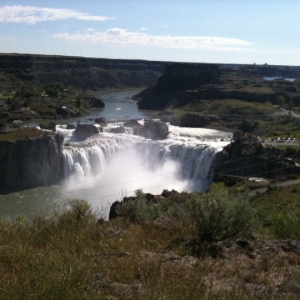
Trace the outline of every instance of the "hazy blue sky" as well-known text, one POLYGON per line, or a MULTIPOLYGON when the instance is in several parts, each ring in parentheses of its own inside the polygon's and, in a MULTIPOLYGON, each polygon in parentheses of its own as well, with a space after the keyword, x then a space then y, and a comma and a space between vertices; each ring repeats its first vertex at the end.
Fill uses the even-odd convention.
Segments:
POLYGON ((93 57, 137 59, 198 62, 241 63, 300 65, 300 0, 148 0, 50 0, 46 1, 30 0, 0 0, 0 52, 5 53, 11 52, 45 54, 70 55, 93 57))

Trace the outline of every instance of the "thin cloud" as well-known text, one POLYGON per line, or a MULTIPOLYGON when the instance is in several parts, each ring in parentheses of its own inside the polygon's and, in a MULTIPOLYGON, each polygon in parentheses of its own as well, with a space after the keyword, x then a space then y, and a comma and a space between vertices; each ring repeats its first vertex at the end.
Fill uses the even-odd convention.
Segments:
POLYGON ((144 31, 148 29, 146 27, 142 27, 141 29, 140 27, 140 31, 144 31))
POLYGON ((35 24, 39 22, 73 19, 88 21, 105 21, 111 19, 105 16, 98 16, 92 15, 74 10, 66 9, 60 9, 43 7, 39 7, 16 5, 11 6, 4 6, 0 7, 0 22, 15 23, 20 23, 35 24))
POLYGON ((170 27, 170 25, 159 25, 159 27, 164 28, 166 29, 170 27))
POLYGON ((190 49, 199 49, 224 50, 234 50, 239 51, 243 47, 250 45, 252 44, 245 40, 232 38, 197 36, 182 36, 160 35, 154 35, 138 32, 132 32, 118 28, 112 28, 102 32, 78 32, 74 34, 66 33, 59 33, 54 35, 55 38, 76 42, 100 44, 105 45, 128 46, 149 46, 165 48, 190 49))

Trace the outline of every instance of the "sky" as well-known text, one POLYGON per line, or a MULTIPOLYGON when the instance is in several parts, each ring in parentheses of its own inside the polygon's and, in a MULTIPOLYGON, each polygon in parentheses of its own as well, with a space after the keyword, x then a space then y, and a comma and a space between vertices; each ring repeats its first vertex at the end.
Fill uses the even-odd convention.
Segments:
POLYGON ((294 0, 108 0, 0 0, 0 53, 20 53, 77 56, 119 59, 136 59, 189 62, 254 64, 285 65, 300 65, 300 0, 294 0))

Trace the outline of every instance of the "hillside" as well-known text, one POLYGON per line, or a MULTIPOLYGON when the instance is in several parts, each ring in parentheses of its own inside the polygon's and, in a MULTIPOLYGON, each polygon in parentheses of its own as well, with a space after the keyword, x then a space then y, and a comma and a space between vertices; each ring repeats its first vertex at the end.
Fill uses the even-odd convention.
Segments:
POLYGON ((15 78, 39 85, 61 82, 65 86, 71 86, 80 89, 99 89, 111 87, 127 87, 146 86, 154 84, 159 76, 163 71, 166 62, 135 60, 109 59, 63 56, 12 54, 0 54, 0 72, 15 76, 15 78))
MULTIPOLYGON (((139 101, 139 107, 142 109, 152 109, 179 108, 188 104, 200 104, 206 101, 232 99, 240 100, 248 102, 267 103, 277 104, 278 96, 284 97, 285 101, 294 105, 300 105, 300 67, 253 66, 239 65, 229 68, 222 65, 210 64, 186 64, 176 63, 171 66, 167 66, 163 74, 154 86, 147 89, 134 97, 139 101), (279 77, 278 79, 272 80, 267 80, 266 77, 279 77), (292 78, 296 80, 285 80, 282 78, 292 78)), ((191 110, 195 112, 195 107, 191 110)))

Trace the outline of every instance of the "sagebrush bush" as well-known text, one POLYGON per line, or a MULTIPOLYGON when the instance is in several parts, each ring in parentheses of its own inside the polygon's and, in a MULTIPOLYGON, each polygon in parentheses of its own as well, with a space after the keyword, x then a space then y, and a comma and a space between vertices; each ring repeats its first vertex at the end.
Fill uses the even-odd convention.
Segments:
POLYGON ((191 220, 195 224, 199 239, 206 241, 211 241, 222 240, 228 238, 235 237, 248 232, 253 228, 254 220, 254 212, 252 207, 248 200, 243 196, 229 193, 226 189, 215 188, 208 193, 203 194, 197 193, 192 193, 186 203, 185 208, 191 220))
POLYGON ((276 237, 281 238, 285 238, 300 239, 300 234, 299 230, 300 226, 300 209, 298 206, 294 205, 293 207, 283 210, 277 211, 279 212, 274 213, 268 217, 268 221, 270 221, 271 225, 271 230, 276 237))
POLYGON ((135 199, 126 201, 127 202, 122 202, 122 204, 118 209, 120 215, 132 222, 139 223, 139 224, 156 218, 162 214, 162 204, 152 202, 147 200, 145 195, 141 189, 140 189, 135 192, 135 199))

